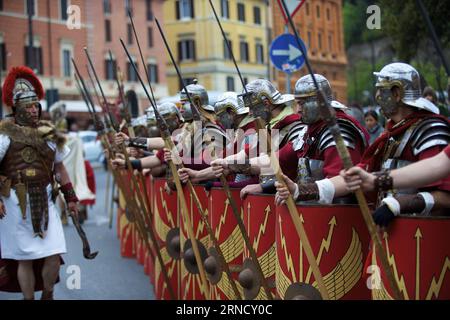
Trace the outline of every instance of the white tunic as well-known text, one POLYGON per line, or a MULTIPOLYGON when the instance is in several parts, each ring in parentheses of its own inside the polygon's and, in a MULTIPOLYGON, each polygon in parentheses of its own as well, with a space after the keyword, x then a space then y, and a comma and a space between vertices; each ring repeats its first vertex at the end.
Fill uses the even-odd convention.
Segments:
MULTIPOLYGON (((26 212, 26 219, 22 220, 22 214, 15 191, 12 188, 9 198, 2 197, 3 202, 6 210, 6 216, 0 220, 0 240, 1 258, 19 260, 32 260, 47 257, 53 255, 66 253, 66 245, 62 225, 58 211, 51 199, 51 185, 47 185, 48 203, 48 213, 49 215, 48 228, 43 239, 37 236, 35 238, 31 220, 30 206, 28 201, 26 212)), ((70 150, 66 147, 61 151, 57 151, 55 143, 48 142, 48 146, 54 151, 56 148, 55 163, 61 163, 70 150)), ((0 162, 4 157, 11 141, 8 136, 0 134, 0 162)))

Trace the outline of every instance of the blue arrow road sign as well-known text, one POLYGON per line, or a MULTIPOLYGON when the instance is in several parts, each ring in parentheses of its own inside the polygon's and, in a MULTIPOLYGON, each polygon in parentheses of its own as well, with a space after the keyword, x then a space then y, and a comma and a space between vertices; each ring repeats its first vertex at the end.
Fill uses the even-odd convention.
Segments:
MULTIPOLYGON (((283 71, 287 73, 291 73, 296 71, 302 67, 305 63, 305 59, 302 52, 298 46, 294 35, 287 33, 281 35, 274 39, 271 45, 270 50, 270 57, 273 64, 277 69, 283 71)), ((299 39, 302 46, 304 52, 306 53, 306 48, 302 40, 299 39)))

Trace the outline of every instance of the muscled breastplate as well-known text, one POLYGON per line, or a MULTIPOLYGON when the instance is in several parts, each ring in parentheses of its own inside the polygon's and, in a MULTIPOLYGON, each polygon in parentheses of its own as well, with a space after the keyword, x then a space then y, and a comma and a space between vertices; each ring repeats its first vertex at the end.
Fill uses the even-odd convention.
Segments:
MULTIPOLYGON (((11 124, 2 124, 0 127, 0 133, 8 136, 10 140, 10 144, 6 153, 0 164, 0 175, 7 178, 11 187, 15 192, 23 219, 27 219, 27 208, 29 204, 32 227, 35 235, 44 238, 48 225, 48 201, 47 186, 53 182, 53 167, 56 151, 52 150, 48 145, 45 137, 49 136, 50 131, 45 132, 27 127, 22 127, 11 124)), ((9 190, 5 192, 4 188, 2 188, 2 195, 9 198, 9 190)))
POLYGON ((11 137, 11 143, 0 165, 0 174, 10 179, 13 186, 18 183, 20 174, 22 182, 27 183, 40 183, 45 186, 52 182, 52 172, 55 155, 55 151, 50 148, 45 142, 38 151, 37 147, 28 145, 22 142, 16 141, 11 137))

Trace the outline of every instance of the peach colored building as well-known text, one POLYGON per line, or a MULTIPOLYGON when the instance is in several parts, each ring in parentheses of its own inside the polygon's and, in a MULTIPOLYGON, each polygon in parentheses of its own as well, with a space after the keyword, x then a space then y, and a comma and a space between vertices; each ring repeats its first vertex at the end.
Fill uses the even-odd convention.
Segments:
MULTIPOLYGON (((345 51, 343 33, 342 0, 307 0, 300 9, 294 16, 294 21, 300 36, 306 45, 310 62, 314 71, 323 75, 329 79, 336 98, 343 103, 347 103, 347 88, 346 71, 347 59, 345 51)), ((273 18, 273 38, 283 33, 285 29, 284 19, 279 7, 277 0, 272 0, 273 18)), ((286 90, 286 77, 285 73, 277 70, 275 73, 275 80, 282 91, 286 90)), ((306 64, 301 70, 292 74, 291 81, 291 88, 293 91, 295 83, 299 78, 307 73, 306 64)))
POLYGON ((166 59, 160 38, 154 35, 153 18, 156 14, 162 20, 162 0, 34 0, 34 13, 32 21, 33 31, 33 61, 29 61, 26 48, 29 42, 27 0, 1 0, 0 5, 0 52, 2 63, 0 67, 2 81, 11 67, 19 65, 33 66, 40 76, 46 91, 56 88, 60 100, 81 100, 73 79, 74 71, 70 59, 74 58, 83 76, 87 81, 86 60, 83 48, 87 46, 94 62, 99 77, 107 97, 112 101, 117 98, 117 90, 112 71, 115 65, 119 66, 124 75, 126 93, 131 90, 136 92, 140 111, 148 106, 144 93, 130 69, 126 56, 119 42, 119 38, 123 39, 137 62, 141 75, 145 75, 136 44, 130 29, 127 13, 128 7, 132 11, 147 68, 150 72, 157 98, 165 96, 167 92, 165 73, 166 59), (68 23, 75 23, 79 8, 79 27, 71 28, 68 23), (112 52, 114 61, 110 63, 108 53, 109 48, 112 52))

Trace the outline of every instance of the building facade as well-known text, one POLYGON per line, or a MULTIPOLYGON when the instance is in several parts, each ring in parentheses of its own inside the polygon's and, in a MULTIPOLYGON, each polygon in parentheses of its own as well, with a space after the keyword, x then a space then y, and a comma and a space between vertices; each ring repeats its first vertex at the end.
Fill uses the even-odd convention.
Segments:
MULTIPOLYGON (((186 83, 190 83, 195 78, 209 91, 242 91, 242 85, 208 0, 166 0, 164 4, 165 33, 186 83)), ((245 82, 258 78, 267 78, 268 74, 268 23, 271 18, 268 11, 267 0, 212 0, 215 8, 231 46, 245 82)), ((176 94, 182 87, 172 63, 168 59, 167 66, 167 83, 170 95, 176 94)))
MULTIPOLYGON (((293 20, 299 34, 306 46, 309 60, 315 73, 321 74, 328 78, 331 84, 336 99, 347 104, 347 87, 346 72, 347 60, 344 43, 342 8, 342 0, 307 0, 295 15, 293 20)), ((278 36, 285 32, 285 22, 277 0, 272 0, 273 32, 274 37, 278 36)), ((280 90, 286 91, 287 85, 287 78, 284 72, 276 70, 274 73, 276 81, 280 90)), ((293 91, 295 83, 301 76, 308 74, 306 64, 302 69, 292 74, 290 79, 291 87, 291 91, 293 91)))
POLYGON ((87 62, 83 48, 88 48, 107 98, 111 101, 117 100, 117 86, 113 76, 114 67, 119 66, 124 76, 124 85, 130 99, 135 98, 138 102, 133 111, 140 113, 148 106, 144 93, 133 72, 119 41, 121 37, 136 60, 141 75, 146 78, 126 11, 131 10, 139 37, 145 61, 153 82, 156 98, 167 96, 167 88, 165 84, 165 58, 162 43, 158 37, 154 37, 153 20, 155 15, 162 16, 163 0, 33 0, 32 35, 33 47, 30 59, 29 39, 28 0, 0 0, 0 66, 2 81, 11 66, 26 65, 32 67, 40 76, 47 93, 58 92, 54 98, 61 100, 82 100, 74 81, 74 72, 71 60, 73 57, 86 81, 88 77, 86 66, 87 62), (111 63, 108 50, 112 50, 113 60, 111 63))

